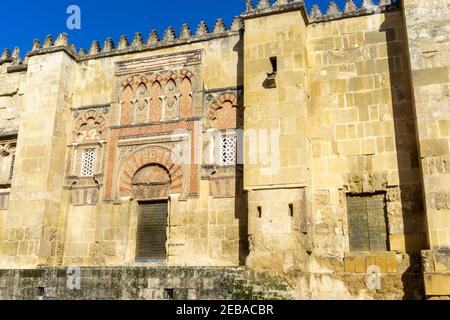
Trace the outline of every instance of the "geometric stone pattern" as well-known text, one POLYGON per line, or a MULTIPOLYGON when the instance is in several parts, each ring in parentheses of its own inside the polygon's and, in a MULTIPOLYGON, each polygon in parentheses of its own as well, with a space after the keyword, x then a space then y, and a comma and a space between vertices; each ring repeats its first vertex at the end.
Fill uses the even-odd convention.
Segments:
POLYGON ((94 175, 95 171, 96 153, 97 152, 93 149, 87 149, 83 151, 81 163, 81 175, 87 177, 85 176, 90 176, 94 175))
MULTIPOLYGON (((170 184, 169 193, 181 193, 183 185, 183 171, 181 163, 178 159, 174 159, 174 155, 168 150, 162 148, 152 147, 146 147, 135 153, 126 160, 122 166, 119 176, 119 182, 118 186, 119 190, 119 194, 121 198, 132 197, 134 185, 138 182, 135 180, 139 170, 150 164, 157 164, 166 170, 169 176, 169 180, 170 184)), ((163 182, 160 178, 155 180, 154 178, 145 181, 163 182)), ((151 172, 150 178, 161 173, 151 172)), ((140 199, 143 200, 151 200, 152 196, 148 199, 140 199)), ((154 197, 158 199, 162 197, 154 197)))
POLYGON ((221 137, 220 146, 220 164, 223 165, 235 165, 236 163, 236 159, 237 153, 236 155, 237 138, 234 136, 223 136, 221 137))
POLYGON ((350 249, 352 251, 388 251, 387 242, 387 229, 385 213, 385 197, 382 195, 376 195, 374 196, 363 196, 355 197, 353 196, 347 197, 348 219, 349 227, 350 249))
MULTIPOLYGON (((144 136, 157 133, 162 134, 183 130, 187 130, 191 137, 191 150, 193 150, 197 143, 197 139, 194 129, 194 122, 190 121, 191 122, 173 122, 163 123, 156 125, 151 125, 132 127, 115 128, 111 130, 108 142, 109 148, 107 160, 106 186, 105 195, 106 199, 112 199, 113 193, 112 193, 114 181, 113 180, 114 173, 112 168, 116 168, 116 153, 119 136, 122 140, 127 137, 140 136, 144 136)), ((193 154, 190 158, 192 164, 188 165, 188 174, 183 174, 189 177, 188 182, 187 189, 189 193, 194 193, 198 192, 198 165, 195 164, 195 158, 193 154)), ((156 162, 157 164, 161 164, 163 166, 167 165, 167 170, 172 169, 172 164, 156 162)), ((130 170, 128 179, 131 178, 139 167, 135 167, 135 171, 130 170)), ((162 161, 163 158, 154 159, 151 154, 148 159, 152 159, 156 161, 162 161)), ((171 159, 171 154, 169 151, 166 158, 171 159)), ((138 162, 142 165, 146 165, 142 162, 138 162)), ((178 185, 176 191, 179 191, 178 185)))
POLYGON ((99 188, 103 183, 102 179, 104 164, 104 151, 105 147, 104 142, 107 136, 107 123, 108 107, 102 106, 98 108, 84 108, 73 111, 74 120, 73 124, 72 143, 68 151, 69 156, 66 171, 66 187, 71 190, 71 200, 72 204, 80 206, 85 205, 93 205, 97 203, 100 197, 99 188))
POLYGON ((186 69, 182 69, 176 72, 172 71, 167 71, 163 73, 154 73, 147 76, 143 75, 137 75, 126 78, 121 85, 121 113, 120 125, 126 125, 158 121, 171 120, 182 118, 188 118, 192 117, 192 84, 193 76, 192 72, 186 69))
POLYGON ((212 127, 219 129, 228 129, 237 127, 238 113, 237 109, 239 109, 236 95, 232 93, 224 93, 219 96, 215 101, 211 103, 208 113, 208 119, 211 123, 212 127))

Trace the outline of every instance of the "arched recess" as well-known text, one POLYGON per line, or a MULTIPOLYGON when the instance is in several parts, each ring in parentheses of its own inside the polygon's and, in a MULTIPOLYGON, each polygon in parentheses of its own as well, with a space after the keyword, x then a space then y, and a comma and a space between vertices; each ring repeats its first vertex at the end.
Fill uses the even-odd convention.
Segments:
POLYGON ((184 77, 181 82, 180 95, 180 118, 190 118, 192 115, 192 106, 193 102, 192 95, 192 85, 191 81, 188 77, 184 77))
POLYGON ((136 93, 136 104, 135 113, 136 123, 143 123, 147 122, 148 108, 148 94, 147 85, 143 82, 141 82, 137 88, 136 93))
POLYGON ((144 75, 135 75, 129 77, 123 81, 121 86, 122 90, 122 99, 121 114, 120 125, 129 125, 135 123, 145 122, 146 118, 147 109, 148 101, 148 87, 149 79, 144 75))
POLYGON ((164 105, 164 120, 173 120, 179 118, 180 113, 179 112, 179 89, 177 83, 173 77, 175 76, 171 76, 167 81, 164 87, 165 102, 164 105))
POLYGON ((132 190, 133 198, 137 200, 162 199, 167 198, 171 192, 171 176, 165 167, 158 164, 149 164, 138 170, 135 174, 132 179, 132 190))
POLYGON ((159 80, 155 80, 152 85, 151 89, 150 98, 151 96, 150 111, 150 116, 149 114, 150 121, 155 122, 161 121, 162 117, 162 100, 161 102, 162 89, 161 84, 159 80))
POLYGON ((148 200, 166 198, 170 194, 180 194, 183 190, 183 170, 179 161, 170 150, 160 147, 151 146, 139 150, 132 155, 125 161, 119 174, 118 187, 118 193, 120 198, 133 198, 139 200, 148 200))
POLYGON ((121 125, 128 125, 132 123, 133 111, 133 101, 132 103, 133 95, 133 91, 132 87, 129 83, 124 89, 123 91, 123 95, 121 111, 121 122, 120 120, 121 125))
POLYGON ((208 114, 208 119, 212 127, 220 129, 232 129, 237 127, 238 106, 238 102, 237 98, 234 94, 230 93, 225 93, 218 97, 216 101, 212 103, 209 109, 208 114))
POLYGON ((100 140, 105 139, 106 135, 106 121, 105 117, 98 112, 94 110, 90 110, 79 116, 75 123, 73 133, 73 137, 74 141, 81 142, 96 141, 100 140))

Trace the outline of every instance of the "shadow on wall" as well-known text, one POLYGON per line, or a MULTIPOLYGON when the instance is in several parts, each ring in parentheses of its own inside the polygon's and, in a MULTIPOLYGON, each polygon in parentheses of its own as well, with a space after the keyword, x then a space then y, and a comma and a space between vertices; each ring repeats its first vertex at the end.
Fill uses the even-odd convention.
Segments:
MULTIPOLYGON (((239 257, 240 265, 244 266, 249 253, 248 230, 248 202, 247 195, 244 191, 244 182, 243 178, 244 174, 244 168, 243 161, 238 161, 235 171, 236 182, 235 183, 235 215, 239 222, 239 257)), ((239 41, 233 49, 238 54, 237 75, 237 80, 238 86, 243 84, 244 63, 243 65, 243 33, 241 30, 241 36, 239 41)), ((237 94, 238 104, 238 112, 236 113, 237 119, 236 118, 237 129, 244 129, 244 109, 243 92, 237 94)), ((238 136, 237 149, 238 159, 243 159, 244 145, 243 136, 238 136)))
POLYGON ((422 182, 417 143, 416 128, 409 66, 407 41, 405 33, 399 30, 403 25, 399 25, 388 12, 379 30, 386 33, 388 61, 394 123, 395 129, 395 145, 399 170, 399 180, 404 240, 405 251, 410 257, 410 266, 402 277, 405 295, 404 299, 420 298, 414 296, 414 292, 420 292, 424 294, 424 285, 421 270, 421 263, 420 252, 427 248, 426 222, 423 203, 422 182))

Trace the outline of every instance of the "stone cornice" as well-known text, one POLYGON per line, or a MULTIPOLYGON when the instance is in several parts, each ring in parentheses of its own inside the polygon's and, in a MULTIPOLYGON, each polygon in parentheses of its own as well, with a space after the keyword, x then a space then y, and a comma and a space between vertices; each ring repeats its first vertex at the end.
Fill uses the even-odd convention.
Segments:
POLYGON ((174 123, 189 122, 196 122, 200 121, 204 118, 202 117, 193 117, 184 119, 179 119, 164 121, 150 122, 139 124, 124 125, 120 125, 110 126, 109 128, 113 130, 118 129, 127 128, 131 128, 144 127, 162 125, 174 123))
POLYGON ((247 1, 247 11, 240 15, 244 19, 249 19, 264 16, 283 13, 291 11, 302 10, 306 12, 303 0, 293 0, 291 3, 287 0, 278 0, 271 6, 268 0, 260 0, 258 6, 254 7, 252 1, 247 1))
POLYGON ((20 64, 22 65, 15 66, 11 66, 7 68, 7 73, 24 72, 26 72, 28 68, 28 65, 26 64, 20 64))
POLYGON ((17 138, 19 131, 18 129, 12 129, 10 130, 0 131, 0 139, 3 139, 1 140, 6 141, 8 139, 17 139, 17 138))
POLYGON ((156 50, 217 39, 240 35, 243 29, 243 25, 240 17, 235 17, 229 30, 227 29, 222 19, 217 19, 216 23, 212 32, 210 32, 205 22, 201 22, 198 27, 195 36, 191 31, 187 24, 183 24, 181 31, 178 37, 172 27, 167 28, 163 39, 161 41, 155 29, 151 32, 145 44, 140 33, 136 33, 131 45, 126 36, 122 36, 116 48, 112 38, 107 38, 102 49, 98 41, 93 41, 90 49, 88 53, 84 49, 80 49, 77 53, 75 46, 69 45, 66 33, 60 34, 55 42, 53 42, 53 37, 49 35, 42 46, 39 40, 34 40, 32 51, 27 54, 28 58, 33 56, 42 55, 58 52, 65 52, 73 59, 78 62, 115 56, 132 54, 156 50))
POLYGON ((71 108, 71 111, 81 111, 95 109, 106 109, 111 107, 111 104, 100 104, 96 105, 80 106, 75 108, 71 108))
POLYGON ((346 0, 345 7, 341 10, 335 2, 336 1, 330 1, 328 7, 327 12, 323 14, 319 6, 314 4, 309 15, 308 14, 303 0, 276 0, 273 4, 268 0, 258 0, 258 4, 255 6, 253 0, 246 0, 246 12, 240 15, 244 20, 264 16, 283 13, 297 10, 301 10, 306 24, 313 24, 348 18, 375 14, 379 14, 398 9, 398 6, 394 4, 391 0, 379 0, 378 6, 374 4, 374 0, 363 0, 361 6, 358 8, 353 0, 346 0))
POLYGON ((342 11, 334 1, 330 1, 328 7, 327 12, 323 14, 319 6, 315 5, 314 4, 308 17, 309 24, 314 24, 337 20, 354 17, 371 15, 376 14, 380 14, 399 9, 397 5, 393 5, 391 0, 379 0, 379 4, 377 5, 374 4, 373 0, 363 0, 361 6, 358 8, 354 2, 354 0, 346 0, 345 6, 342 11))

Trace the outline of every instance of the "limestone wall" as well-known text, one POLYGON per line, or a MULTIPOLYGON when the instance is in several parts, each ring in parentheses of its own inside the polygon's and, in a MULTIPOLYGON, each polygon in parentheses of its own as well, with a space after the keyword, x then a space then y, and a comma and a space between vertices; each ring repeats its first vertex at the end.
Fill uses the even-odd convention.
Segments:
MULTIPOLYGON (((23 72, 8 73, 8 68, 12 66, 12 62, 3 60, 0 63, 0 136, 9 139, 13 136, 17 135, 20 124, 20 117, 23 110, 23 102, 24 86, 26 74, 23 72)), ((5 185, 0 192, 1 203, 0 218, 0 239, 3 239, 3 230, 7 212, 6 207, 9 197, 10 189, 5 185)), ((3 249, 3 241, 0 241, 0 254, 3 249)))
POLYGON ((0 64, 0 83, 1 81, 0 90, 0 126, 2 129, 2 134, 11 131, 18 130, 20 115, 23 109, 23 88, 25 73, 7 73, 7 69, 10 63, 0 64))
POLYGON ((280 14, 260 15, 256 12, 245 19, 244 52, 245 155, 244 186, 248 193, 250 255, 247 261, 248 265, 257 268, 279 270, 304 267, 307 247, 308 213, 306 204, 311 186, 310 163, 310 142, 307 136, 308 117, 307 112, 306 39, 306 27, 300 9, 280 14), (273 65, 276 56, 276 71, 273 65))
POLYGON ((312 25, 307 29, 310 97, 309 111, 310 121, 310 136, 313 146, 313 159, 312 164, 314 195, 314 240, 317 262, 325 269, 343 268, 338 262, 349 249, 348 244, 347 213, 345 194, 360 193, 387 192, 387 203, 390 249, 399 252, 417 253, 426 246, 426 231, 421 199, 421 183, 416 144, 413 108, 408 71, 407 45, 400 11, 383 14, 351 18, 312 25), (330 261, 321 263, 323 258, 330 261))
POLYGON ((245 187, 287 184, 295 185, 308 183, 307 167, 309 158, 301 156, 308 153, 308 142, 304 130, 307 121, 306 106, 306 84, 305 25, 300 10, 287 13, 258 17, 250 17, 245 20, 244 48, 245 126, 247 136, 245 148, 246 152, 245 157, 246 168, 245 173, 245 187), (268 73, 272 73, 271 57, 277 57, 276 88, 268 88, 268 73), (253 133, 259 137, 256 143, 252 137, 253 133), (277 138, 272 142, 272 134, 277 138))
POLYGON ((450 99, 448 94, 450 78, 449 45, 448 35, 450 18, 449 1, 432 1, 425 3, 418 1, 405 1, 405 20, 407 31, 411 66, 412 80, 415 102, 420 149, 420 157, 424 173, 424 182, 430 233, 430 240, 431 248, 449 248, 449 233, 448 218, 449 210, 442 200, 448 195, 448 173, 445 166, 449 152, 449 136, 448 128, 450 99))
MULTIPOLYGON (((420 251, 427 246, 427 231, 421 195, 422 187, 416 139, 413 100, 409 75, 407 42, 401 10, 382 10, 372 15, 346 16, 331 7, 320 23, 311 23, 305 27, 297 23, 302 13, 294 11, 278 15, 269 8, 258 8, 245 16, 244 54, 245 129, 280 129, 281 166, 271 164, 279 170, 265 177, 263 163, 252 164, 253 152, 262 157, 265 153, 261 146, 255 153, 247 140, 245 157, 246 165, 244 185, 248 191, 249 213, 250 255, 246 263, 252 267, 288 272, 300 271, 313 273, 308 282, 309 289, 327 297, 333 292, 341 296, 364 292, 365 288, 357 284, 357 275, 351 266, 355 254, 366 269, 372 265, 398 281, 404 272, 420 280, 420 251), (363 252, 350 254, 347 214, 347 194, 386 194, 387 223, 390 253, 384 251, 379 258, 363 252), (274 55, 279 60, 275 86, 264 86, 272 71, 270 61, 274 55), (286 39, 296 39, 280 51, 286 39), (301 192, 287 191, 288 187, 305 189, 301 192), (394 268, 390 270, 386 267, 387 260, 393 262, 394 268), (289 201, 293 210, 293 216, 289 217, 289 201), (278 21, 283 21, 282 28, 277 29, 278 21), (274 37, 279 38, 276 44, 271 42, 274 37), (287 65, 288 75, 282 73, 287 65), (299 157, 292 156, 296 149, 299 157)), ((422 288, 419 280, 418 287, 412 288, 400 281, 397 294, 420 297, 422 288)))
POLYGON ((427 214, 429 245, 431 252, 423 252, 427 296, 450 296, 450 223, 449 219, 450 209, 449 202, 450 196, 448 163, 450 155, 450 134, 449 130, 450 106, 450 1, 424 1, 404 0, 404 17, 409 50, 409 57, 417 126, 420 161, 423 174, 425 207, 427 214))
MULTIPOLYGON (((246 235, 246 211, 242 207, 241 201, 235 202, 234 196, 217 198, 211 191, 210 182, 206 181, 201 183, 199 193, 192 198, 180 198, 174 195, 170 197, 170 206, 167 249, 168 257, 167 263, 171 265, 238 265, 242 263, 242 251, 245 251, 246 235)), ((240 57, 240 36, 236 36, 174 47, 143 53, 115 56, 89 60, 78 65, 72 99, 73 108, 84 108, 96 105, 109 105, 107 121, 107 126, 117 126, 120 120, 120 94, 114 77, 117 62, 162 56, 196 50, 202 50, 203 60, 199 76, 203 81, 205 91, 221 90, 240 86, 242 79, 237 69, 240 57)), ((75 206, 68 203, 60 210, 65 213, 65 228, 66 232, 64 244, 63 265, 136 265, 135 259, 138 201, 123 201, 116 203, 104 203, 100 201, 97 205, 85 206, 75 206)), ((209 110, 205 107, 199 116, 203 116, 209 110)), ((100 198, 104 197, 104 188, 100 188, 100 198)), ((109 171, 117 169, 108 166, 109 171)), ((67 145, 72 142, 68 138, 67 145)))
POLYGON ((28 77, 25 86, 24 105, 26 106, 21 116, 19 137, 13 184, 8 211, 5 221, 4 231, 8 238, 3 244, 8 257, 2 260, 2 264, 6 266, 17 263, 25 265, 34 265, 38 263, 54 263, 53 258, 57 249, 57 240, 59 236, 59 215, 64 177, 66 146, 66 126, 69 122, 70 93, 70 87, 73 82, 74 63, 68 56, 63 53, 58 54, 31 58, 28 64, 28 77))

